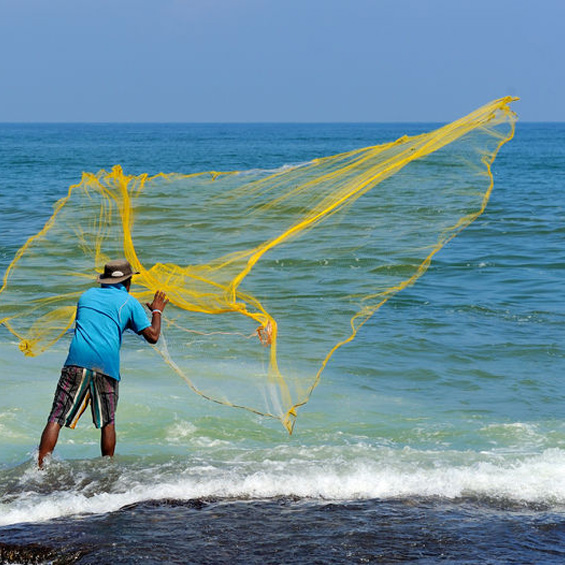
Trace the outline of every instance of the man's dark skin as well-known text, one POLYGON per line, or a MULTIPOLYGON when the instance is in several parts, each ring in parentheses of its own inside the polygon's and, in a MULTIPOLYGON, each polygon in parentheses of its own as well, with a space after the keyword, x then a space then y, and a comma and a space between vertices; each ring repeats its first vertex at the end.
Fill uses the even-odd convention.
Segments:
MULTIPOLYGON (((153 310, 163 311, 168 301, 166 294, 162 291, 157 291, 151 304, 147 303, 148 308, 152 311, 152 316, 151 325, 140 333, 148 343, 153 344, 157 343, 161 330, 161 314, 153 310)), ((43 431, 40 442, 38 457, 38 465, 42 468, 44 458, 52 452, 57 442, 61 425, 55 422, 48 422, 43 431)), ((115 424, 108 424, 101 429, 101 450, 102 456, 113 456, 115 451, 116 439, 115 424)), ((131 283, 131 278, 123 282, 123 283, 129 293, 131 283)))

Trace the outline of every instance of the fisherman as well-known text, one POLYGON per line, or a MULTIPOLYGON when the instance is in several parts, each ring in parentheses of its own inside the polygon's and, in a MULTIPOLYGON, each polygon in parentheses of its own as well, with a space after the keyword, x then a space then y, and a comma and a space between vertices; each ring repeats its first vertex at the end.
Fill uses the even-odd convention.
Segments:
POLYGON ((101 456, 113 456, 116 442, 115 421, 120 375, 120 351, 123 331, 130 329, 144 337, 147 342, 154 344, 158 341, 161 329, 161 317, 168 300, 164 291, 157 291, 151 304, 147 304, 152 314, 150 323, 141 303, 129 294, 132 276, 136 275, 127 259, 121 259, 106 263, 104 273, 98 276, 97 281, 102 286, 89 289, 80 298, 77 306, 75 331, 55 394, 52 409, 41 437, 38 456, 38 466, 42 467, 45 457, 53 451, 57 442, 60 430, 63 425, 73 429, 90 401, 94 425, 101 430, 101 456))

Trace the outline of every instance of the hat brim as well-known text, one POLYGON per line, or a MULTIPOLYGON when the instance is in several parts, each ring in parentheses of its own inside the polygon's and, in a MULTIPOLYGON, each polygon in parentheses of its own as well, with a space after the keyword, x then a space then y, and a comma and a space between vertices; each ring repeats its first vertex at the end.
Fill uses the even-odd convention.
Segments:
POLYGON ((117 284, 125 281, 129 279, 133 276, 141 273, 138 272, 133 272, 133 273, 119 277, 106 277, 102 274, 97 277, 96 282, 103 284, 117 284))

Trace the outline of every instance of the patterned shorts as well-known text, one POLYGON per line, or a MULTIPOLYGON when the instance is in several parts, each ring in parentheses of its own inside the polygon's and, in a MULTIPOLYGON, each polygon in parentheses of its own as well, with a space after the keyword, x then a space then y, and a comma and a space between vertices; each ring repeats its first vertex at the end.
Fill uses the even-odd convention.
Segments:
POLYGON ((74 429, 78 421, 90 402, 93 422, 98 429, 115 422, 115 412, 118 400, 119 384, 117 380, 100 373, 76 366, 65 366, 62 370, 55 394, 53 405, 48 421, 74 429))

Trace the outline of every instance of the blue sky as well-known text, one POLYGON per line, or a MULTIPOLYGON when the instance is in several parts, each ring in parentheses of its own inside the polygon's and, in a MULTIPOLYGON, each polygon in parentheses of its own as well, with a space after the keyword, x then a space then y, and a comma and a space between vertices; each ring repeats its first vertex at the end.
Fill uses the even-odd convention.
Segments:
POLYGON ((565 0, 25 0, 0 0, 0 122, 200 122, 315 122, 450 121, 495 98, 510 94, 522 98, 514 107, 523 121, 565 121, 565 39, 565 0))

